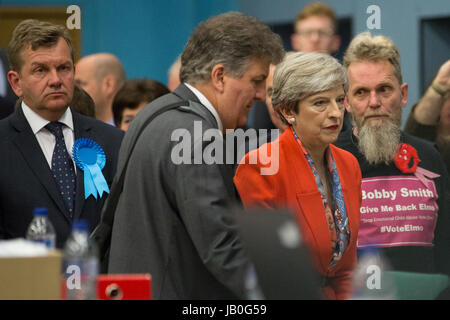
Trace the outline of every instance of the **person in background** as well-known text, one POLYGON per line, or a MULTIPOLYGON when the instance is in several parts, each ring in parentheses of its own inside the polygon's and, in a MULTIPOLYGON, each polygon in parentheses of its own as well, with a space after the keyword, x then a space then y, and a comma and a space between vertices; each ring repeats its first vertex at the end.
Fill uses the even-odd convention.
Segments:
POLYGON ((317 52, 326 53, 331 55, 338 51, 341 41, 340 36, 338 35, 336 15, 331 7, 321 2, 314 2, 304 7, 297 15, 294 26, 294 34, 291 35, 291 45, 294 51, 313 52, 317 52))
POLYGON ((344 109, 344 99, 348 85, 347 72, 336 59, 326 54, 298 52, 287 56, 276 68, 273 83, 272 104, 288 127, 277 140, 247 154, 237 169, 234 182, 245 207, 250 208, 259 207, 269 209, 286 208, 295 213, 303 238, 310 250, 312 258, 321 277, 324 296, 329 299, 346 299, 352 294, 352 275, 356 262, 356 244, 360 216, 361 192, 361 173, 357 160, 348 152, 331 145, 337 139, 343 123, 344 109), (277 167, 272 164, 278 160, 278 169, 262 174, 264 169, 277 167))
POLYGON ((447 172, 450 173, 450 60, 447 60, 440 68, 435 78, 417 105, 413 106, 405 125, 404 130, 407 133, 436 143, 447 167, 447 172))
POLYGON ((450 273, 450 234, 449 179, 445 166, 439 153, 431 143, 402 132, 400 128, 401 124, 402 108, 406 106, 408 98, 408 84, 403 82, 401 70, 400 53, 392 40, 382 35, 372 36, 368 31, 358 35, 352 40, 344 56, 344 64, 348 72, 350 84, 346 100, 346 108, 353 116, 354 128, 341 134, 335 145, 351 152, 358 160, 362 173, 362 199, 360 228, 358 238, 358 249, 375 249, 387 259, 393 270, 423 273, 450 273))
POLYGON ((10 68, 7 56, 7 52, 0 47, 0 119, 5 118, 14 112, 14 104, 17 99, 17 97, 12 90, 8 82, 7 74, 10 68))
POLYGON ((113 107, 113 111, 115 126, 126 132, 131 122, 136 116, 141 109, 157 98, 170 92, 168 88, 161 83, 157 81, 149 79, 131 79, 127 81, 117 93, 114 99, 112 109, 113 107))
POLYGON ((273 79, 276 66, 272 64, 271 63, 269 71, 269 74, 266 80, 266 98, 265 100, 270 117, 272 122, 275 126, 280 132, 280 134, 283 133, 288 126, 281 118, 280 114, 274 110, 272 103, 273 83, 273 79))
POLYGON ((147 272, 152 275, 152 290, 155 299, 233 299, 246 297, 244 278, 251 265, 240 239, 234 219, 236 213, 233 209, 239 202, 232 180, 233 176, 232 168, 222 162, 222 157, 216 161, 199 163, 194 159, 205 154, 212 147, 222 150, 223 144, 222 136, 226 131, 245 124, 249 110, 255 99, 265 99, 265 80, 268 74, 270 63, 277 64, 284 55, 281 39, 259 20, 237 12, 229 12, 211 18, 199 24, 188 41, 181 57, 180 84, 175 91, 155 100, 142 110, 127 131, 121 150, 118 176, 123 169, 125 160, 130 155, 130 164, 125 174, 123 188, 114 211, 108 273, 132 273, 147 272), (181 105, 159 115, 144 128, 140 138, 135 138, 150 116, 175 103, 181 105), (206 133, 215 135, 213 140, 198 139, 206 133), (130 149, 136 140, 134 151, 130 153, 130 149), (182 145, 183 151, 177 152, 182 145))
POLYGON ((81 146, 83 142, 97 143, 96 153, 103 150, 106 161, 98 164, 97 179, 102 177, 106 184, 110 185, 115 173, 118 154, 123 132, 100 121, 84 116, 69 108, 74 93, 74 66, 72 42, 67 30, 62 26, 36 20, 23 20, 15 29, 8 47, 8 54, 12 68, 8 73, 8 80, 16 95, 22 100, 21 104, 12 115, 0 121, 0 210, 0 238, 5 239, 24 237, 28 226, 33 217, 33 209, 37 207, 47 207, 49 214, 49 218, 55 229, 56 235, 56 248, 62 248, 71 231, 73 220, 84 219, 88 221, 91 230, 95 228, 100 219, 100 214, 108 192, 103 192, 99 195, 86 192, 87 187, 92 186, 84 179, 87 168, 79 168, 87 160, 74 150, 74 146, 81 146))
POLYGON ((86 91, 76 85, 75 84, 74 89, 73 98, 70 104, 70 107, 75 111, 83 115, 93 118, 95 118, 95 105, 93 99, 88 95, 86 91))
POLYGON ((180 77, 181 59, 181 55, 177 57, 177 58, 174 62, 169 69, 168 74, 168 87, 170 91, 173 91, 179 86, 180 82, 180 77))
POLYGON ((18 99, 8 82, 8 78, 7 74, 10 69, 10 65, 7 54, 7 51, 2 48, 0 48, 0 97, 8 98, 7 99, 14 104, 14 102, 18 99))
POLYGON ((109 124, 114 125, 112 107, 113 99, 117 92, 125 82, 126 78, 125 72, 118 58, 112 54, 106 53, 97 53, 81 58, 75 66, 75 78, 76 84, 86 91, 94 101, 96 110, 95 109, 96 119, 97 119, 109 124))
MULTIPOLYGON (((302 9, 298 14, 294 23, 294 32, 291 36, 291 46, 294 51, 309 52, 319 52, 332 55, 339 50, 341 39, 338 33, 338 25, 335 13, 331 7, 321 2, 313 2, 302 9)), ((273 121, 273 115, 270 114, 270 108, 267 112, 267 106, 262 103, 257 103, 249 115, 249 127, 260 129, 270 129, 274 127, 278 127, 273 121)), ((350 117, 345 111, 344 115, 345 117, 343 130, 347 130, 351 125, 350 117)))

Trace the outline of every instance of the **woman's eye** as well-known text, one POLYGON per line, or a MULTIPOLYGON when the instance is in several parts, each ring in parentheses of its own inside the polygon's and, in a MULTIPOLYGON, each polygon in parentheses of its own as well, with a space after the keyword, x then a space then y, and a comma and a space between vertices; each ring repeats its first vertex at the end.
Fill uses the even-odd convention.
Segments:
POLYGON ((319 100, 315 102, 314 101, 314 105, 320 107, 324 106, 326 103, 326 101, 324 100, 319 100))

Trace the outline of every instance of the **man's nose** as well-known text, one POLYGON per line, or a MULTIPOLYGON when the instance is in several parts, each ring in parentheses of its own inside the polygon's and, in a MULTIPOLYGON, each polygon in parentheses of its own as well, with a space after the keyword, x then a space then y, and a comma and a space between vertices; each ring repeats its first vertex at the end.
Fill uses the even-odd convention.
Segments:
POLYGON ((57 70, 55 69, 54 69, 50 71, 48 75, 49 79, 49 85, 54 86, 58 86, 62 83, 61 78, 57 70))
POLYGON ((319 31, 315 31, 311 33, 310 38, 311 41, 316 42, 320 40, 320 35, 319 31))
POLYGON ((380 107, 380 101, 378 96, 375 91, 371 91, 369 97, 369 107, 373 108, 377 108, 380 107))
POLYGON ((256 88, 255 97, 256 100, 265 101, 266 95, 266 90, 265 83, 261 84, 263 85, 260 85, 256 88))

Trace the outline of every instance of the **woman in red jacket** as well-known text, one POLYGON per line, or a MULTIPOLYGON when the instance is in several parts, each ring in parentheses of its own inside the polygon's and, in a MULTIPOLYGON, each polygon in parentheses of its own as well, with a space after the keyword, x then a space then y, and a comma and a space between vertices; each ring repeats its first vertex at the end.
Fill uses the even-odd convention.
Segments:
POLYGON ((337 138, 343 123, 345 94, 348 87, 348 80, 345 70, 337 60, 326 54, 298 52, 287 56, 275 70, 272 99, 273 106, 280 116, 289 126, 277 140, 248 153, 241 162, 237 170, 234 181, 245 207, 287 208, 295 212, 304 241, 308 244, 313 260, 322 278, 322 283, 325 297, 332 299, 346 299, 351 293, 351 282, 352 272, 356 264, 356 243, 359 224, 359 216, 361 201, 361 173, 357 160, 349 153, 332 145, 337 138))

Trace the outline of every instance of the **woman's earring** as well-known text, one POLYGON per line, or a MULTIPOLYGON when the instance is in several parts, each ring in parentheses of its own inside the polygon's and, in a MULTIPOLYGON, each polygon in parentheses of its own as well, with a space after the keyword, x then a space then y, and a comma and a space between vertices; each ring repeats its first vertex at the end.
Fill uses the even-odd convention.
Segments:
POLYGON ((293 125, 294 125, 296 121, 294 117, 290 117, 292 118, 289 118, 289 122, 293 125))

